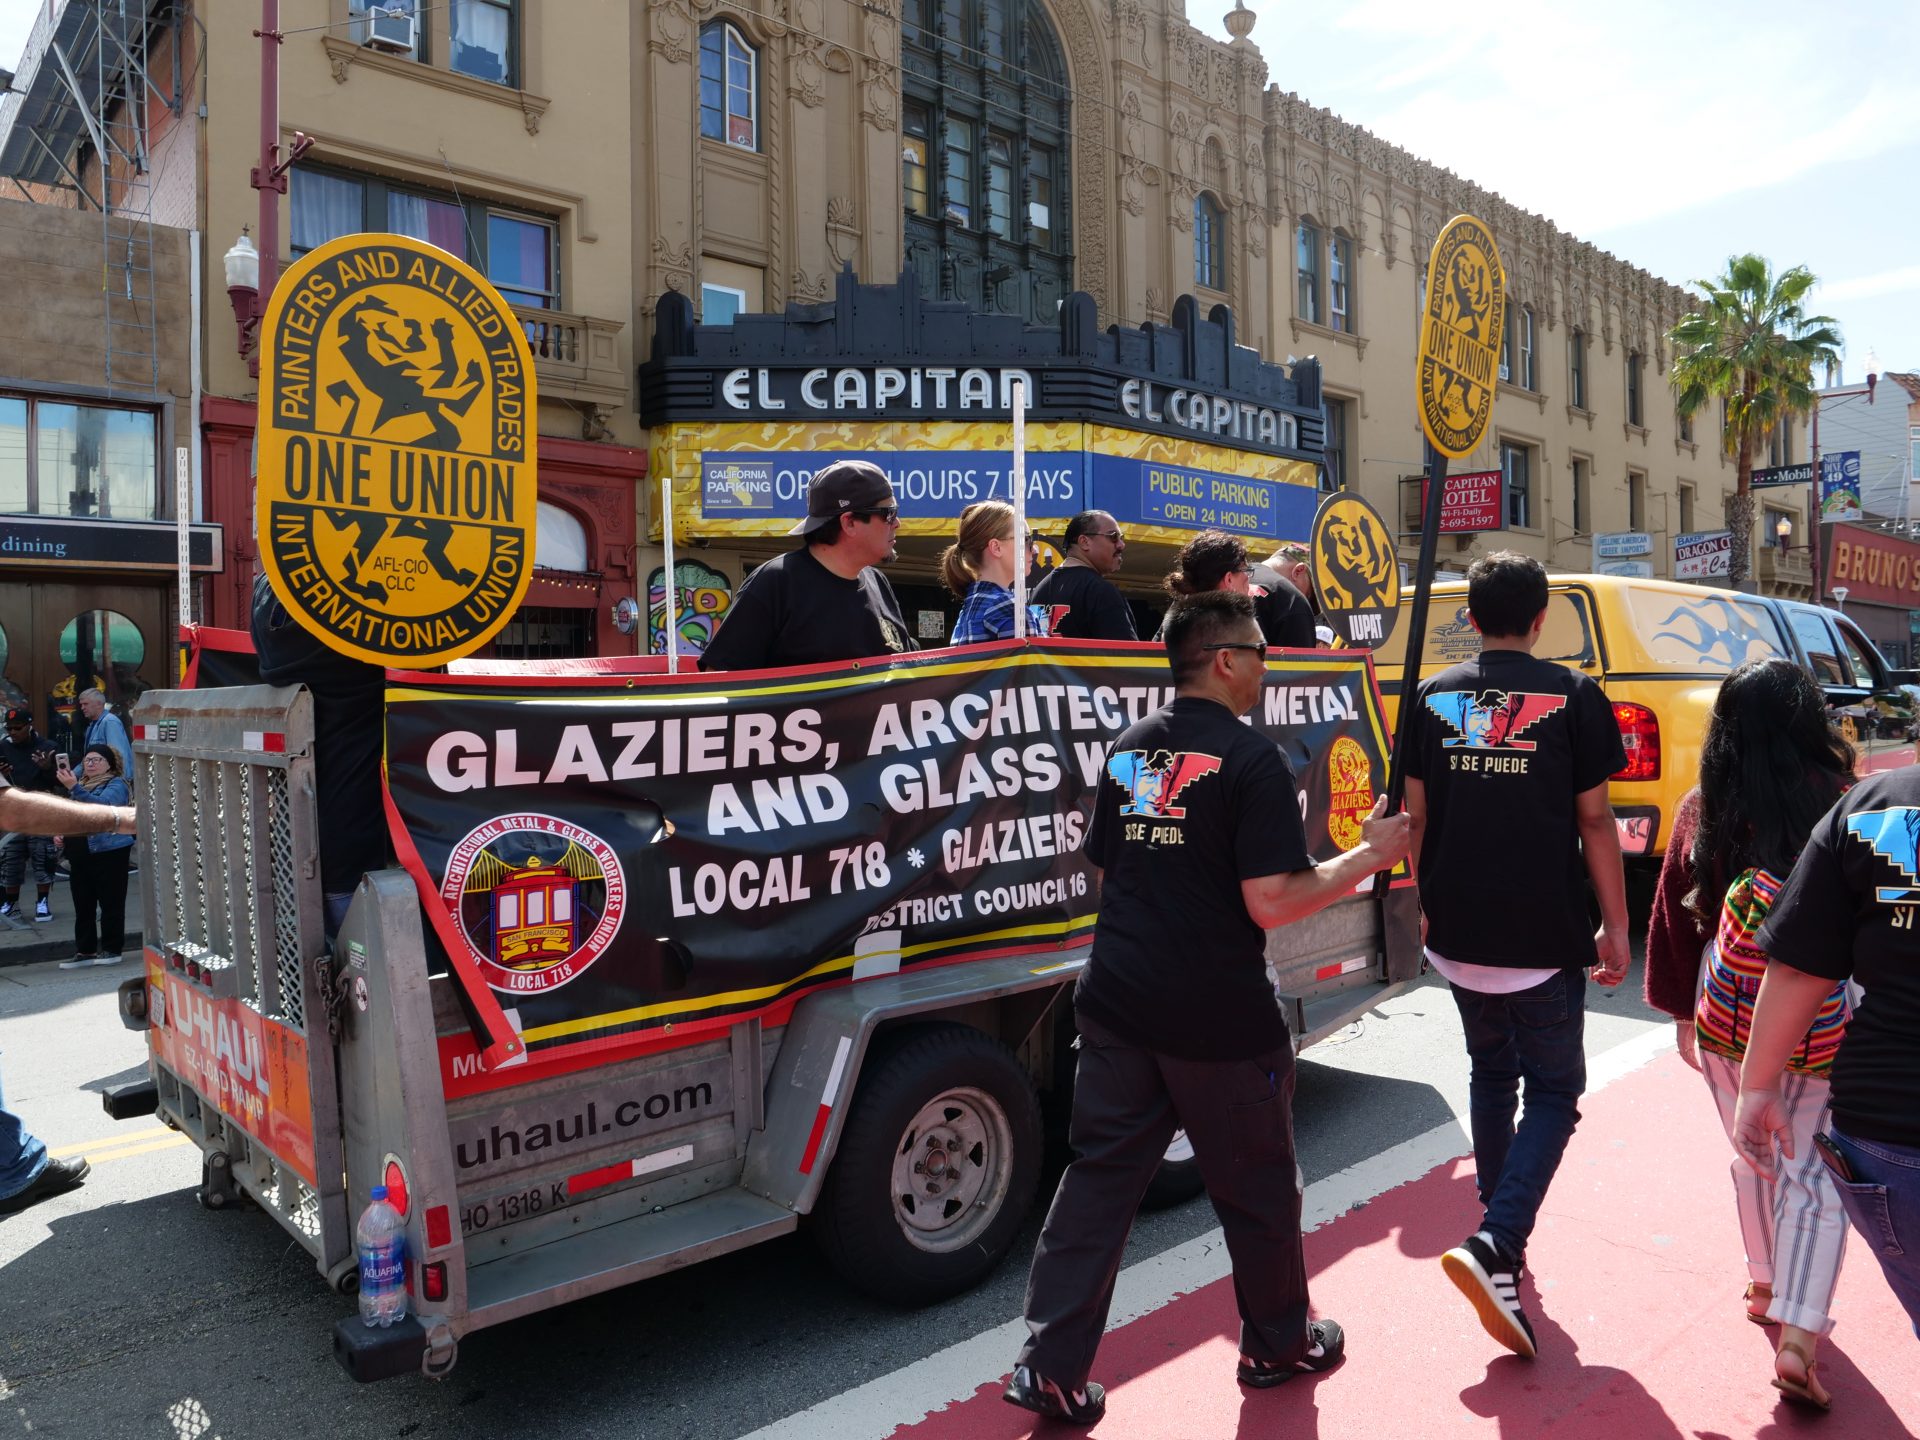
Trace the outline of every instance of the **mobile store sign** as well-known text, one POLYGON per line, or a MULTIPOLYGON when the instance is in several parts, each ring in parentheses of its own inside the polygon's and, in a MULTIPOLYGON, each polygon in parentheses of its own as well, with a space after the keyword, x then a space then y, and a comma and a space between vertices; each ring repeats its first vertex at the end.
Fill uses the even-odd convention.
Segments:
POLYGON ((373 664, 409 667, 445 664, 485 644, 507 623, 530 581, 537 496, 533 437, 537 400, 533 365, 522 326, 486 278, 439 248, 398 235, 357 234, 333 240, 295 261, 277 283, 262 331, 256 516, 258 549, 273 591, 301 625, 333 649, 373 664))
MULTIPOLYGON (((1500 470, 1458 474, 1449 473, 1444 480, 1440 517, 1439 534, 1478 533, 1505 530, 1505 477, 1500 470)), ((1423 476, 1422 501, 1424 507, 1427 482, 1423 476)))
MULTIPOLYGON (((1099 888, 1082 846, 1098 787, 1127 783, 1109 769, 1109 749, 1120 731, 1172 697, 1162 651, 1054 641, 787 671, 672 677, 395 676, 387 692, 388 775, 395 815, 419 854, 421 900, 452 920, 427 932, 461 939, 489 985, 515 1007, 531 1063, 671 1034, 684 1039, 759 1013, 776 1024, 799 995, 823 985, 984 954, 1036 951, 1036 965, 1092 934, 1099 888)), ((1310 852, 1322 860, 1350 845, 1385 778, 1385 741, 1364 657, 1323 653, 1273 658, 1252 722, 1289 756, 1304 798, 1310 852)), ((464 1085, 489 1083, 470 1068, 455 1071, 464 1085)))

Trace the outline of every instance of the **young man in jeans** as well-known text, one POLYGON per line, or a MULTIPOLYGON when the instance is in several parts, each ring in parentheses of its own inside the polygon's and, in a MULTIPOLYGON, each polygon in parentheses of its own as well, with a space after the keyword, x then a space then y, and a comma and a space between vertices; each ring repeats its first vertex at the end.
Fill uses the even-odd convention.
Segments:
POLYGON ((1622 742, 1605 697, 1587 676, 1532 656, 1546 617, 1549 585, 1538 560, 1498 551, 1469 569, 1469 616, 1482 637, 1482 653, 1420 685, 1405 764, 1428 959, 1451 985, 1471 1062, 1470 1119, 1483 1221, 1478 1231, 1441 1258, 1446 1272, 1472 1303, 1490 1336, 1529 1359, 1536 1345, 1518 1294, 1527 1243, 1542 1202, 1576 1124, 1586 1076, 1583 1045, 1585 973, 1605 987, 1620 984, 1630 961, 1621 851, 1607 793, 1608 777, 1626 764, 1622 742), (1587 878, 1599 898, 1603 924, 1597 935, 1588 931, 1587 878), (1525 1105, 1517 1130, 1514 1121, 1523 1085, 1525 1105))

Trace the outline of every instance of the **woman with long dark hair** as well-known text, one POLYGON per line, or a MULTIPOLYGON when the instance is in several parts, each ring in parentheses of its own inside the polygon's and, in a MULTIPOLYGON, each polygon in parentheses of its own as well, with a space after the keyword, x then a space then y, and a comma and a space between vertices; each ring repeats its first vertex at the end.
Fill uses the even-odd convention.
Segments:
MULTIPOLYGON (((134 837, 110 833, 68 838, 65 845, 70 871, 70 887, 75 913, 76 954, 60 964, 63 969, 119 964, 123 958, 125 906, 134 837)), ((62 760, 54 775, 76 801, 113 807, 130 804, 131 791, 116 750, 110 744, 89 745, 83 756, 79 777, 62 760)))
MULTIPOLYGON (((1666 852, 1647 941, 1647 1000, 1675 1018, 1679 1052, 1704 1076, 1731 1140, 1742 1059, 1767 958, 1756 943, 1757 931, 1815 825, 1853 780, 1853 752, 1831 727, 1823 693, 1806 672, 1787 659, 1746 663, 1727 677, 1717 697, 1702 751, 1699 786, 1683 800, 1666 852)), ((1830 1072, 1849 1010, 1845 987, 1835 987, 1797 1047, 1781 1089, 1796 1141, 1794 1162, 1783 1163, 1771 1180, 1758 1174, 1736 1153, 1731 1169, 1750 1276, 1745 1307, 1754 1323, 1781 1326, 1773 1382, 1789 1399, 1826 1409, 1831 1399, 1816 1375, 1814 1351, 1831 1326, 1829 1310, 1845 1242, 1846 1220, 1840 1199, 1811 1139, 1827 1123, 1830 1072)))

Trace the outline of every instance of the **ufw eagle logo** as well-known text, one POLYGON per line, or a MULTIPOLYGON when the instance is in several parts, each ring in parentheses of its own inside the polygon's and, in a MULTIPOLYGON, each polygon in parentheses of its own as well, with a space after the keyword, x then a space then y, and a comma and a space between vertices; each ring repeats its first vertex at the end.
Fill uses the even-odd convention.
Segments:
POLYGON ((1108 774, 1131 797, 1119 810, 1122 815, 1182 820, 1186 808, 1173 803, 1193 781, 1220 770, 1221 760, 1216 756, 1157 750, 1149 757, 1146 751, 1136 750, 1112 754, 1107 763, 1108 774))
POLYGON ((1908 885, 1876 887, 1876 900, 1883 905, 1920 902, 1920 890, 1913 883, 1920 875, 1920 862, 1915 857, 1920 841, 1920 810, 1913 807, 1896 807, 1880 811, 1863 811, 1847 817, 1846 828, 1850 835, 1868 845, 1874 853, 1895 867, 1908 885))
POLYGON ((1501 748, 1529 753, 1537 749, 1537 741, 1516 738, 1540 720, 1561 710, 1567 704, 1566 696, 1489 690, 1478 692, 1459 691, 1430 694, 1426 699, 1427 708, 1455 731, 1456 735, 1443 738, 1443 748, 1501 748))

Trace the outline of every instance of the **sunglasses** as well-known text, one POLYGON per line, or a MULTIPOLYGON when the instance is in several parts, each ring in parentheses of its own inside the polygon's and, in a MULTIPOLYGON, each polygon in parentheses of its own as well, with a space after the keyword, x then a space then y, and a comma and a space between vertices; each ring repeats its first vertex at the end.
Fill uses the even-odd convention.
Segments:
POLYGON ((857 519, 868 521, 877 520, 890 524, 899 522, 899 509, 897 505, 873 510, 866 510, 853 512, 857 519))
POLYGON ((1264 640, 1259 642, 1224 642, 1205 645, 1200 648, 1207 651, 1234 650, 1245 650, 1254 652, 1264 661, 1268 651, 1268 644, 1264 640))
POLYGON ((1116 530, 1107 532, 1086 532, 1095 538, 1104 539, 1116 545, 1124 543, 1124 538, 1122 532, 1116 530))

